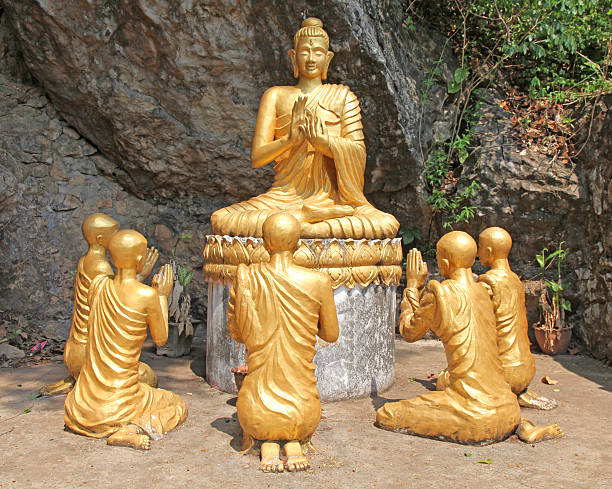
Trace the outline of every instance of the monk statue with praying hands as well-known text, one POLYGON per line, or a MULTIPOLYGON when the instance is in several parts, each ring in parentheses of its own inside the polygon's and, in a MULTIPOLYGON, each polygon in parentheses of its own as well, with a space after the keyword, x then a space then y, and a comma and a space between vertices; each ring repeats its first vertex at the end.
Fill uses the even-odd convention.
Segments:
POLYGON ((92 281, 88 290, 89 328, 85 361, 73 389, 66 397, 64 423, 70 431, 96 438, 108 437, 107 444, 146 450, 150 448, 150 439, 157 439, 183 422, 187 415, 186 405, 180 397, 167 390, 154 388, 139 379, 139 360, 148 329, 154 342, 161 347, 168 339, 168 308, 167 299, 173 288, 173 271, 171 265, 165 265, 153 279, 151 288, 137 280, 137 276, 145 265, 147 253, 147 240, 139 233, 132 230, 122 230, 113 235, 108 245, 111 258, 117 269, 116 276, 98 275, 92 281))
POLYGON ((479 277, 478 281, 485 286, 492 300, 496 319, 497 345, 506 381, 517 396, 520 406, 546 410, 550 410, 557 406, 556 401, 543 397, 527 388, 536 373, 535 363, 530 347, 524 289, 523 284, 518 276, 511 270, 508 259, 512 244, 512 238, 507 231, 499 227, 488 227, 479 236, 478 257, 482 265, 490 267, 489 271, 479 277))
POLYGON ((408 254, 406 269, 406 287, 401 304, 400 331, 405 340, 412 342, 420 340, 429 328, 440 338, 444 345, 448 366, 438 380, 437 390, 411 399, 387 403, 377 411, 376 424, 383 429, 466 444, 486 444, 501 441, 514 433, 522 440, 530 443, 565 436, 557 424, 539 428, 521 416, 519 403, 506 381, 498 352, 495 315, 486 287, 474 280, 471 268, 477 255, 477 245, 471 236, 464 232, 454 231, 444 235, 437 243, 437 259, 440 272, 447 279, 442 282, 431 280, 425 290, 428 271, 419 251, 413 248, 408 254))
POLYGON ((262 227, 264 245, 270 256, 270 261, 249 265, 239 264, 230 292, 227 326, 232 337, 238 342, 246 344, 248 372, 238 394, 237 413, 243 432, 243 450, 251 449, 256 439, 262 441, 260 470, 267 472, 300 471, 310 467, 302 448, 302 442, 308 444, 321 418, 321 406, 315 375, 314 359, 317 336, 328 342, 337 341, 339 331, 330 277, 326 274, 296 265, 292 255, 299 245, 300 223, 289 213, 278 213, 266 219, 262 227), (279 442, 284 442, 282 457, 279 442))
POLYGON ((330 62, 335 54, 329 50, 329 38, 320 19, 307 17, 294 37, 294 48, 288 51, 298 83, 294 86, 276 86, 267 90, 261 99, 252 147, 252 167, 258 168, 274 161, 275 179, 272 188, 265 193, 247 200, 216 211, 211 217, 213 233, 223 235, 262 237, 262 225, 268 217, 280 211, 288 212, 300 222, 301 238, 381 239, 395 237, 399 227, 398 221, 391 215, 378 210, 369 203, 363 193, 366 156, 359 101, 347 86, 336 84, 324 84, 330 62))
MULTIPOLYGON (((106 256, 109 241, 118 230, 118 222, 111 217, 102 213, 95 213, 86 217, 81 226, 83 235, 88 245, 88 251, 78 261, 75 277, 74 290, 74 306, 69 336, 65 346, 63 358, 65 366, 69 374, 65 379, 43 386, 40 391, 42 395, 49 396, 68 393, 72 389, 81 369, 85 362, 87 344, 89 312, 88 294, 90 285, 93 279, 100 275, 113 275, 114 272, 106 256)), ((143 268, 138 277, 139 282, 145 280, 150 274, 158 258, 158 251, 154 248, 149 248, 147 254, 143 268)), ((150 366, 142 362, 139 365, 140 380, 153 386, 157 386, 157 376, 150 366)))

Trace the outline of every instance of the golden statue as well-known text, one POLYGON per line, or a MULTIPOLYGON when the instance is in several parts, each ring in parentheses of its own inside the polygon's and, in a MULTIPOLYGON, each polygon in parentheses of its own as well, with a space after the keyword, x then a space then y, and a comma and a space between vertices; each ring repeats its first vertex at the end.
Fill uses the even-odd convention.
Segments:
POLYGON ((308 443, 320 420, 321 406, 314 373, 315 367, 313 361, 317 336, 328 342, 337 341, 339 331, 331 281, 328 275, 296 265, 292 254, 299 247, 300 224, 291 214, 279 213, 268 218, 263 225, 263 240, 270 257, 269 262, 238 266, 236 277, 231 288, 227 326, 233 339, 246 345, 248 373, 238 394, 237 409, 238 417, 243 430, 243 449, 248 450, 256 439, 262 441, 260 469, 266 472, 298 471, 310 467, 300 442, 308 443), (280 446, 276 441, 284 441, 285 463, 280 459, 280 446))
POLYGON ((536 372, 534 358, 530 350, 530 343, 528 337, 528 326, 523 283, 510 267, 508 257, 512 244, 511 235, 500 227, 491 227, 484 230, 479 237, 478 258, 483 265, 490 267, 489 271, 479 277, 479 282, 486 287, 492 299, 496 320, 498 350, 506 381, 517 396, 520 406, 549 410, 557 406, 555 401, 542 397, 527 388, 536 372))
POLYGON ((183 422, 187 415, 186 405, 180 397, 167 390, 154 388, 139 380, 139 360, 148 327, 154 342, 161 347, 168 339, 168 318, 167 299, 173 287, 173 273, 171 265, 165 265, 153 279, 152 288, 139 282, 137 276, 144 266, 147 254, 147 240, 139 233, 132 230, 122 230, 113 235, 108 245, 112 261, 117 268, 116 276, 100 275, 93 279, 89 288, 88 302, 90 306, 86 360, 73 389, 66 398, 64 420, 66 427, 77 433, 96 438, 108 437, 107 443, 111 445, 128 446, 139 449, 150 449, 150 438, 157 439, 183 422))
POLYGON ((377 413, 376 424, 384 429, 468 444, 485 444, 503 440, 514 432, 523 440, 532 443, 547 438, 560 437, 564 435, 556 424, 539 429, 522 417, 517 399, 506 382, 497 349, 494 312, 487 291, 482 285, 474 281, 471 268, 476 257, 477 247, 474 239, 464 232, 450 232, 442 237, 437 244, 437 259, 440 272, 447 280, 440 282, 431 279, 425 292, 427 267, 417 249, 410 250, 407 260, 407 283, 401 306, 400 331, 405 340, 412 342, 420 340, 429 328, 443 341, 448 363, 446 373, 439 379, 438 390, 407 400, 385 404, 377 413))
MULTIPOLYGON (((41 395, 54 395, 67 393, 72 389, 81 369, 85 362, 89 314, 88 293, 91 282, 98 275, 113 275, 114 271, 106 258, 108 243, 112 236, 117 232, 118 224, 114 219, 104 213, 95 213, 86 217, 82 224, 82 233, 88 245, 88 252, 79 259, 75 276, 74 295, 74 307, 69 337, 65 346, 63 358, 69 376, 64 379, 41 388, 41 395)), ((158 251, 154 248, 150 248, 147 253, 145 265, 138 279, 140 282, 149 276, 158 258, 158 251)), ((158 384, 155 372, 147 364, 140 362, 139 367, 139 373, 142 381, 154 387, 158 384)))
POLYGON ((256 169, 274 161, 275 180, 271 189, 263 194, 216 211, 211 217, 213 233, 240 236, 262 237, 262 223, 271 215, 283 210, 291 214, 301 223, 301 238, 394 238, 400 225, 393 216, 378 210, 369 203, 363 193, 366 155, 359 103, 354 94, 344 85, 324 84, 329 64, 334 54, 329 49, 329 38, 318 18, 307 18, 294 37, 294 48, 288 51, 298 82, 296 86, 275 86, 265 91, 260 104, 251 153, 252 166, 256 169))

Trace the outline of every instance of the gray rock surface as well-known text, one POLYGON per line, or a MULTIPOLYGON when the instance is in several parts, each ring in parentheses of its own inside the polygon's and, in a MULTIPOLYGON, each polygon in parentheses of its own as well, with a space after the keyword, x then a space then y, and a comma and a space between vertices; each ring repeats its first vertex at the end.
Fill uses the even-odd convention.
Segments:
POLYGON ((8 360, 13 360, 23 358, 25 357, 25 352, 18 348, 7 343, 0 343, 0 357, 4 357, 8 360))

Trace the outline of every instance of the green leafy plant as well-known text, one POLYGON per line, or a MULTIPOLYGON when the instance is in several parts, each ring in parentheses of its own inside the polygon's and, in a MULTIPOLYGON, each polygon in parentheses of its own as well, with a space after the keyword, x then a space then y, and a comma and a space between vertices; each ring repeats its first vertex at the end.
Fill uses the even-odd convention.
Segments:
POLYGON ((562 293, 568 286, 562 282, 562 264, 566 260, 569 253, 569 249, 563 249, 564 242, 562 241, 554 251, 550 253, 548 248, 544 248, 540 254, 536 254, 536 261, 540 269, 539 277, 540 275, 546 287, 546 289, 540 299, 540 305, 542 316, 543 327, 548 330, 559 329, 563 329, 565 322, 565 311, 571 311, 571 303, 562 296, 562 293), (554 265, 556 265, 556 279, 546 279, 546 272, 554 265), (552 301, 548 295, 548 290, 552 291, 552 301))
POLYGON ((421 236, 420 231, 416 228, 412 229, 400 228, 399 233, 402 238, 402 245, 407 246, 417 241, 421 241, 421 236))
MULTIPOLYGON (((194 269, 190 270, 182 265, 178 265, 176 268, 177 277, 179 282, 184 288, 188 286, 191 282, 193 278, 195 270, 194 269)), ((182 240, 190 239, 193 237, 192 233, 184 233, 177 238, 173 247, 171 254, 173 262, 176 262, 176 251, 179 244, 182 240)))

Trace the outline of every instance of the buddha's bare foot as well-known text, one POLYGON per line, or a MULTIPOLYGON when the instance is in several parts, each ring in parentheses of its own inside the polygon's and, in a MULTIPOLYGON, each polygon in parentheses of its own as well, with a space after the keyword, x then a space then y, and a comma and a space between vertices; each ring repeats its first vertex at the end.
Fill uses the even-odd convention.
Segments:
POLYGON ((301 444, 297 441, 290 441, 285 444, 284 449, 287 459, 285 463, 286 468, 289 472, 302 471, 311 468, 307 458, 303 453, 301 444))
POLYGON ((307 205, 303 205, 301 211, 301 220, 304 222, 313 223, 320 222, 325 220, 353 215, 355 213, 355 209, 351 206, 347 205, 335 205, 327 207, 319 207, 307 205))
POLYGON ((523 441, 527 443, 536 443, 544 440, 562 438, 566 435, 564 433, 558 424, 554 424, 543 427, 537 427, 530 422, 530 421, 523 417, 516 431, 517 436, 523 441))
POLYGON ((66 394, 71 391, 74 386, 75 382, 74 378, 71 376, 69 376, 64 379, 44 386, 39 391, 41 395, 46 396, 51 396, 63 394, 66 394))
POLYGON ((243 431, 240 449, 239 453, 244 455, 249 453, 252 448, 253 448, 254 444, 254 439, 244 431, 243 431))
POLYGON ((527 389, 518 396, 518 401, 520 406, 524 407, 537 409, 544 410, 549 410, 553 409, 558 406, 557 401, 540 396, 536 393, 528 389, 527 389))
POLYGON ((284 465, 280 458, 280 446, 278 443, 270 442, 264 442, 261 446, 261 460, 259 470, 266 472, 284 472, 284 465))
POLYGON ((107 439, 107 445, 128 447, 141 450, 149 450, 151 445, 151 441, 149 436, 145 434, 141 434, 141 430, 137 427, 133 425, 129 425, 121 428, 107 439))

